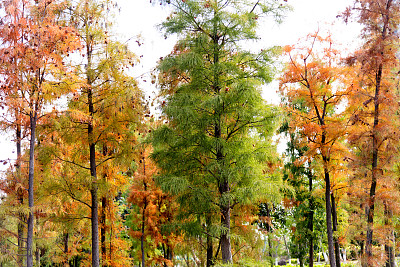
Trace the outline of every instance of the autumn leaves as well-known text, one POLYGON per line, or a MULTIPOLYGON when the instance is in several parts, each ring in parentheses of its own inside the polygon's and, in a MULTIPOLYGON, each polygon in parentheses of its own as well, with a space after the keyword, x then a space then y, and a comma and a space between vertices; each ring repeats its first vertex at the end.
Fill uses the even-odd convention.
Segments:
POLYGON ((335 225, 332 207, 339 204, 331 200, 330 196, 348 195, 346 199, 353 205, 352 214, 349 218, 353 227, 355 239, 362 244, 361 257, 363 266, 381 266, 386 262, 386 266, 394 266, 393 253, 393 229, 392 218, 394 214, 398 193, 397 169, 398 145, 396 135, 397 130, 398 94, 396 69, 399 65, 395 49, 398 39, 394 29, 398 28, 399 4, 390 1, 358 1, 355 7, 347 10, 346 17, 350 16, 350 11, 354 12, 363 27, 362 36, 365 44, 352 55, 342 58, 329 37, 321 38, 317 33, 307 37, 308 46, 303 47, 286 47, 285 52, 289 57, 288 67, 281 78, 281 91, 286 98, 291 130, 300 136, 299 141, 309 149, 301 160, 306 161, 311 159, 320 162, 320 168, 313 171, 325 180, 325 190, 326 216, 330 262, 331 266, 337 266, 341 263, 334 255, 340 246, 333 248, 335 236, 331 232, 335 225), (335 190, 336 184, 347 183, 346 189, 335 190), (385 252, 373 246, 375 242, 385 246, 385 252), (339 174, 346 170, 346 176, 339 174))

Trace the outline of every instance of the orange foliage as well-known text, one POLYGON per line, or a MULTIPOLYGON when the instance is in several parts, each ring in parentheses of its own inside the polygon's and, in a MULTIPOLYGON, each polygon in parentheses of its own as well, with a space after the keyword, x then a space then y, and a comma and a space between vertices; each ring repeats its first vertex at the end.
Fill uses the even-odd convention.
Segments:
MULTIPOLYGON (((164 225, 172 222, 174 214, 177 208, 175 203, 172 197, 162 191, 156 184, 154 180, 154 176, 158 172, 156 167, 149 157, 149 152, 148 149, 141 153, 141 157, 138 165, 138 169, 134 176, 135 178, 132 186, 130 190, 130 195, 127 201, 132 204, 138 206, 140 211, 135 216, 138 229, 137 231, 131 230, 130 234, 133 238, 142 239, 142 230, 144 233, 144 242, 147 243, 148 238, 151 238, 151 243, 147 245, 151 248, 156 248, 160 246, 168 247, 172 253, 179 237, 162 229, 164 225)), ((165 263, 169 266, 172 266, 171 258, 168 258, 164 251, 164 256, 155 255, 147 260, 153 264, 160 263, 165 263)))
MULTIPOLYGON (((288 66, 280 80, 280 92, 287 97, 289 105, 285 107, 290 117, 290 128, 293 132, 298 131, 302 137, 299 141, 309 148, 299 164, 317 159, 322 163, 326 159, 324 163, 331 173, 343 172, 344 166, 342 159, 348 149, 340 142, 345 136, 348 126, 348 115, 344 112, 346 97, 352 92, 353 87, 349 85, 347 75, 350 69, 340 66, 340 52, 334 48, 332 40, 330 36, 323 38, 316 33, 308 36, 305 41, 307 46, 292 46, 284 50, 290 59, 288 66)), ((333 181, 332 188, 338 188, 337 181, 333 181)))

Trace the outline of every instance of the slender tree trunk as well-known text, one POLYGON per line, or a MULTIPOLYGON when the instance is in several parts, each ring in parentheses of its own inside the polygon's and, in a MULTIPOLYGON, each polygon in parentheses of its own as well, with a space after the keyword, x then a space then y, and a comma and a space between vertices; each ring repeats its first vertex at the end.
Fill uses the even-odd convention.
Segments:
MULTIPOLYGON (((328 167, 330 159, 327 155, 325 150, 326 134, 323 130, 321 139, 322 149, 322 156, 324 167, 325 189, 325 193, 326 215, 327 232, 328 244, 328 248, 330 267, 336 267, 335 254, 333 241, 332 220, 332 211, 330 199, 331 198, 330 185, 330 175, 328 167)), ((319 117, 321 126, 324 126, 325 124, 319 114, 319 117)))
POLYGON ((300 256, 299 259, 299 265, 300 267, 304 267, 304 260, 302 256, 300 256))
MULTIPOLYGON (((270 224, 268 222, 266 226, 266 227, 268 242, 268 254, 270 261, 271 266, 273 266, 274 262, 272 250, 271 235, 272 237, 272 228, 270 224)), ((269 203, 265 203, 266 212, 266 216, 269 220, 271 218, 270 211, 268 204, 269 203)))
MULTIPOLYGON (((359 256, 362 257, 363 257, 363 256, 365 252, 365 248, 364 241, 361 241, 360 244, 360 252, 359 256)), ((363 236, 363 233, 362 234, 363 236)))
POLYGON ((144 243, 145 225, 145 211, 147 207, 147 205, 146 200, 145 202, 142 214, 142 218, 141 235, 141 252, 142 258, 141 256, 142 263, 142 267, 145 267, 145 256, 144 243))
POLYGON ((91 209, 92 239, 92 267, 99 267, 99 241, 98 220, 99 222, 98 213, 98 198, 97 194, 98 190, 97 186, 97 182, 95 178, 97 176, 93 176, 93 169, 92 171, 91 169, 93 182, 91 192, 91 209))
POLYGON ((88 97, 89 113, 92 119, 88 126, 89 151, 90 163, 90 171, 92 179, 91 197, 91 213, 92 235, 92 267, 99 267, 99 230, 98 202, 98 189, 96 169, 96 163, 95 146, 93 128, 93 119, 94 111, 92 93, 92 89, 88 87, 88 97))
MULTIPOLYGON (((309 183, 310 203, 310 207, 308 217, 308 229, 310 233, 309 238, 309 267, 313 267, 314 257, 314 239, 313 234, 314 210, 314 200, 312 195, 313 185, 313 176, 311 172, 311 170, 309 167, 308 172, 309 183)), ((310 161, 309 164, 310 166, 310 161)))
MULTIPOLYGON (((146 219, 145 214, 147 207, 147 200, 145 196, 143 211, 142 214, 142 218, 141 237, 141 244, 142 262, 142 267, 145 267, 145 256, 144 243, 145 225, 145 221, 146 219)), ((145 158, 144 155, 142 159, 143 161, 143 184, 145 192, 147 191, 147 184, 145 180, 146 172, 145 158)))
POLYGON ((387 236, 385 244, 385 248, 386 260, 385 266, 388 267, 395 267, 395 259, 393 247, 393 236, 394 238, 391 222, 392 216, 392 212, 388 207, 388 206, 385 200, 384 205, 385 225, 389 230, 388 236, 387 236))
POLYGON ((35 137, 37 118, 37 112, 35 107, 34 109, 30 114, 30 131, 31 129, 30 138, 29 164, 29 169, 28 176, 29 180, 28 195, 29 214, 28 218, 27 241, 27 267, 33 267, 33 239, 34 217, 33 211, 34 203, 34 159, 35 137))
MULTIPOLYGON (((162 244, 162 246, 164 254, 164 259, 170 260, 171 262, 172 258, 172 250, 171 245, 170 247, 168 240, 167 242, 162 244)), ((163 265, 164 267, 168 267, 168 265, 165 261, 163 265)))
MULTIPOLYGON (((230 237, 230 220, 231 204, 229 200, 227 200, 227 203, 220 203, 221 221, 221 225, 225 228, 220 237, 221 248, 222 258, 223 263, 232 263, 232 257, 230 237)), ((216 20, 214 20, 211 39, 213 43, 213 64, 216 68, 219 63, 220 50, 220 46, 219 42, 221 37, 219 35, 218 30, 218 26, 216 20)), ((223 174, 219 173, 219 177, 218 184, 220 196, 222 198, 230 192, 230 188, 229 183, 227 179, 223 174)), ((217 140, 221 139, 221 115, 219 110, 215 110, 215 114, 214 137, 217 140)), ((218 68, 214 69, 213 77, 212 88, 216 94, 220 94, 221 89, 220 82, 220 74, 218 68)), ((223 155, 223 148, 221 144, 217 141, 216 151, 216 159, 219 164, 223 165, 224 156, 223 155)), ((214 11, 214 16, 216 16, 215 9, 214 11)))
MULTIPOLYGON (((372 170, 370 190, 369 199, 367 206, 367 236, 365 250, 366 254, 366 258, 363 264, 364 267, 368 266, 372 258, 373 227, 374 221, 374 215, 375 199, 377 183, 377 175, 379 170, 378 165, 378 158, 379 142, 378 138, 379 134, 378 126, 380 117, 380 96, 381 98, 380 90, 382 78, 383 65, 384 64, 380 63, 376 73, 375 93, 374 98, 374 121, 372 131, 372 140, 373 144, 372 151, 372 170)), ((382 32, 381 37, 382 40, 385 40, 389 21, 388 23, 389 17, 387 16, 383 16, 384 23, 382 32)), ((392 0, 388 0, 386 4, 386 10, 388 11, 391 6, 392 0)), ((381 53, 383 54, 383 50, 381 53)))
MULTIPOLYGON (((18 238, 17 236, 18 248, 17 263, 19 267, 23 267, 24 253, 24 226, 25 216, 23 213, 19 213, 18 224, 17 228, 18 234, 17 232, 18 238)), ((17 179, 19 183, 22 183, 21 176, 21 157, 22 153, 21 146, 21 138, 22 140, 21 127, 21 126, 18 120, 16 127, 16 146, 17 154, 16 167, 17 179)), ((22 206, 24 201, 23 190, 20 186, 17 191, 18 199, 18 203, 22 206)), ((18 118, 18 113, 17 116, 18 118)))
POLYGON ((206 217, 206 227, 207 231, 206 242, 207 253, 206 266, 209 267, 214 265, 213 260, 213 241, 209 231, 211 227, 212 221, 211 214, 207 214, 206 217))
POLYGON ((106 204, 106 197, 102 197, 101 200, 102 206, 101 204, 100 221, 100 226, 101 224, 100 233, 101 250, 102 262, 102 266, 107 266, 106 263, 107 259, 106 250, 106 204))
POLYGON ((36 250, 36 266, 40 266, 41 252, 41 250, 37 245, 36 250))
MULTIPOLYGON (((223 263, 232 263, 232 256, 230 238, 230 220, 231 204, 229 200, 225 200, 223 203, 222 201, 220 206, 221 218, 221 225, 225 228, 221 234, 221 247, 222 259, 223 263)), ((219 188, 220 198, 224 198, 224 194, 225 195, 230 193, 229 181, 225 178, 223 174, 219 174, 220 178, 219 184, 219 188)), ((219 163, 223 165, 223 158, 224 158, 221 145, 217 143, 216 152, 216 158, 219 163)), ((218 122, 216 123, 215 128, 214 136, 217 140, 221 138, 220 118, 218 118, 218 122)), ((216 81, 215 82, 216 89, 214 89, 219 91, 218 86, 219 82, 217 77, 215 77, 216 81)), ((217 57, 213 60, 218 60, 217 57)))
POLYGON ((69 233, 67 232, 68 233, 64 233, 64 249, 65 259, 64 266, 68 267, 69 265, 69 255, 68 257, 69 249, 69 233))
POLYGON ((333 242, 332 221, 332 215, 330 199, 330 178, 328 169, 325 166, 324 174, 325 172, 325 192, 326 212, 327 233, 328 239, 328 249, 330 266, 332 267, 336 267, 335 255, 333 242))
POLYGON ((114 252, 113 247, 114 241, 113 239, 114 235, 113 228, 114 230, 113 225, 113 224, 111 221, 110 226, 110 231, 109 248, 109 255, 110 263, 112 264, 114 259, 113 254, 113 250, 114 252))
POLYGON ((231 245, 230 240, 230 208, 229 203, 221 208, 221 223, 222 225, 225 229, 221 235, 221 250, 223 263, 231 263, 232 261, 231 245))
MULTIPOLYGON (((102 202, 100 213, 100 223, 101 227, 100 232, 101 252, 102 260, 102 266, 108 266, 108 264, 106 264, 107 260, 106 241, 106 233, 107 229, 106 222, 107 199, 108 198, 104 195, 101 199, 101 204, 102 202)), ((106 145, 103 145, 103 156, 107 156, 108 152, 107 147, 106 145)), ((105 185, 107 182, 107 173, 103 173, 103 178, 105 185)), ((111 246, 110 249, 111 251, 111 246)))
MULTIPOLYGON (((92 267, 99 267, 99 227, 98 204, 98 191, 96 157, 96 145, 94 135, 94 131, 93 124, 95 111, 94 110, 93 91, 92 87, 93 81, 92 58, 92 46, 93 38, 89 31, 89 26, 90 22, 87 16, 85 20, 86 28, 86 49, 87 57, 86 74, 86 78, 88 102, 87 102, 90 121, 88 124, 88 136, 89 150, 90 172, 92 180, 91 191, 90 189, 91 197, 91 213, 92 247, 92 267)), ((89 2, 85 1, 85 6, 88 11, 88 3, 89 2)))
MULTIPOLYGON (((333 192, 331 194, 332 218, 333 222, 333 233, 336 233, 337 233, 337 226, 338 222, 337 221, 336 204, 335 199, 333 192)), ((340 267, 340 248, 338 239, 336 235, 337 234, 334 234, 334 243, 335 251, 336 267, 340 267)))
POLYGON ((382 72, 382 64, 380 64, 377 73, 375 94, 374 101, 374 120, 372 132, 372 139, 373 143, 372 152, 372 170, 369 200, 367 204, 367 232, 365 250, 366 257, 363 261, 363 267, 368 267, 373 257, 372 253, 373 231, 374 218, 375 198, 377 184, 378 160, 378 130, 377 130, 379 122, 379 107, 380 87, 382 72))

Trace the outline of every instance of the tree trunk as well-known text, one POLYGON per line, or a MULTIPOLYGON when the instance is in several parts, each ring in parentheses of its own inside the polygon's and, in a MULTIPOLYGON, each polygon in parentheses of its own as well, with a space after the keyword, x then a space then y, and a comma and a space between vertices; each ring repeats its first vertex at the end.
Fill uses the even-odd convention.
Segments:
POLYGON ((63 265, 67 267, 68 265, 69 267, 69 255, 68 257, 69 249, 69 233, 67 232, 68 233, 64 233, 64 247, 65 261, 63 265))
MULTIPOLYGON (((101 227, 100 232, 101 252, 102 260, 102 266, 108 266, 108 264, 106 264, 107 260, 106 241, 106 233, 107 229, 106 222, 107 200, 107 196, 103 196, 101 199, 101 203, 102 203, 101 207, 100 216, 100 223, 101 227)), ((107 156, 108 155, 108 151, 107 147, 104 143, 103 146, 103 156, 107 156)), ((103 176, 104 183, 107 184, 107 173, 104 173, 103 176)), ((110 261, 111 259, 111 244, 110 246, 110 261)))
MULTIPOLYGON (((335 198, 333 192, 331 194, 332 218, 333 222, 333 233, 336 233, 337 233, 337 223, 338 225, 337 218, 336 207, 335 198)), ((340 267, 340 248, 338 239, 336 235, 337 234, 334 234, 334 243, 335 251, 336 267, 340 267)))
MULTIPOLYGON (((144 200, 144 205, 142 214, 142 218, 141 237, 141 244, 142 262, 142 267, 145 267, 145 258, 144 241, 145 225, 145 221, 146 219, 145 214, 147 207, 147 201, 146 196, 144 200)), ((147 184, 145 180, 146 174, 146 167, 145 162, 145 158, 144 155, 142 159, 143 161, 143 182, 144 190, 146 193, 147 189, 147 184)))
POLYGON ((372 170, 369 200, 367 204, 367 232, 365 250, 365 258, 363 261, 362 266, 365 267, 369 266, 372 259, 373 226, 374 222, 374 217, 375 197, 377 184, 378 160, 378 135, 377 131, 379 120, 379 107, 380 87, 382 72, 382 64, 380 64, 377 74, 375 94, 374 101, 374 120, 372 132, 372 139, 373 143, 372 152, 372 170))
POLYGON ((330 200, 330 181, 329 172, 327 168, 325 167, 324 171, 325 175, 325 192, 326 212, 327 233, 328 239, 328 249, 330 266, 332 267, 336 267, 335 255, 333 242, 332 223, 332 214, 330 200))
POLYGON ((29 163, 29 171, 28 175, 29 179, 28 195, 29 215, 28 218, 27 241, 27 267, 33 267, 33 250, 32 252, 33 244, 33 239, 34 217, 33 211, 34 203, 34 159, 35 137, 37 118, 37 113, 35 107, 33 112, 31 110, 30 117, 30 140, 29 163))
MULTIPOLYGON (((162 244, 164 255, 164 259, 166 259, 172 261, 173 256, 172 253, 172 249, 170 245, 167 243, 169 243, 168 241, 164 244, 162 244)), ((163 265, 164 267, 168 267, 167 263, 165 261, 163 265)))
POLYGON ((206 266, 209 267, 214 265, 213 260, 213 241, 209 231, 211 227, 212 221, 211 214, 207 214, 206 217, 206 227, 207 231, 206 242, 207 253, 206 266))
MULTIPOLYGON (((230 238, 230 220, 231 204, 229 200, 226 200, 225 195, 230 193, 229 181, 227 179, 223 174, 219 173, 219 182, 218 186, 219 188, 220 198, 225 200, 220 202, 221 221, 221 225, 224 229, 221 234, 221 247, 222 259, 223 263, 232 263, 232 256, 230 238)), ((216 152, 216 159, 219 164, 223 165, 224 156, 223 155, 223 149, 221 145, 217 143, 216 152)), ((214 129, 214 136, 217 140, 221 138, 221 128, 220 123, 221 119, 220 115, 214 129)), ((219 94, 219 85, 218 76, 216 76, 214 82, 214 88, 219 94)), ((218 55, 217 52, 214 56, 214 61, 218 63, 218 55)))
POLYGON ((41 250, 37 245, 36 247, 36 266, 40 266, 41 251, 41 250))
POLYGON ((386 244, 385 245, 385 253, 387 257, 385 265, 385 267, 395 267, 395 259, 393 251, 393 246, 386 244))
POLYGON ((89 113, 92 119, 88 126, 89 151, 90 163, 90 171, 92 179, 92 187, 90 191, 91 193, 91 213, 92 235, 92 267, 99 267, 99 231, 98 226, 99 222, 98 213, 98 189, 96 169, 96 163, 95 146, 93 128, 93 119, 94 111, 92 95, 92 89, 88 87, 88 97, 89 113))
POLYGON ((300 267, 304 267, 304 260, 302 256, 300 256, 299 259, 299 265, 300 267))
MULTIPOLYGON (((95 111, 94 110, 93 91, 92 87, 93 81, 92 58, 92 36, 89 32, 89 26, 90 22, 88 17, 85 18, 86 30, 86 50, 87 56, 86 75, 87 93, 88 101, 87 103, 90 120, 88 124, 88 136, 89 150, 90 172, 92 180, 91 191, 90 189, 91 197, 91 208, 92 252, 92 267, 99 267, 99 233, 98 198, 98 193, 96 157, 96 144, 95 142, 93 124, 95 111)), ((88 6, 88 2, 86 0, 85 4, 86 8, 88 6)))
POLYGON ((107 266, 106 261, 107 263, 106 246, 106 205, 107 205, 106 201, 106 197, 102 197, 101 200, 102 203, 100 215, 100 223, 101 227, 100 232, 101 252, 102 260, 102 266, 107 266))
MULTIPOLYGON (((25 216, 23 213, 19 213, 18 223, 17 230, 18 231, 17 235, 18 235, 17 239, 18 245, 17 264, 19 267, 23 267, 24 253, 24 226, 25 216)), ((21 126, 19 122, 17 122, 16 129, 16 146, 17 156, 16 165, 17 181, 22 184, 21 173, 21 157, 22 153, 21 146, 21 141, 22 137, 21 130, 21 126)), ((23 206, 24 199, 23 192, 24 191, 20 186, 17 191, 18 204, 19 202, 20 206, 23 206)), ((17 116, 18 118, 18 113, 17 116)))
POLYGON ((223 263, 231 263, 232 261, 231 245, 230 240, 230 207, 229 202, 228 204, 223 206, 221 209, 221 223, 224 228, 225 228, 222 233, 221 236, 221 247, 222 259, 223 263))
POLYGON ((314 200, 312 195, 313 185, 313 176, 311 172, 311 169, 308 169, 309 186, 310 200, 310 204, 308 218, 308 229, 310 233, 309 238, 309 267, 313 267, 314 257, 314 241, 313 234, 314 210, 314 200))
POLYGON ((141 247, 142 263, 142 267, 145 267, 145 257, 144 242, 145 224, 145 212, 147 204, 145 200, 143 211, 142 214, 142 218, 141 235, 141 247))
POLYGON ((395 267, 395 259, 393 247, 393 243, 394 236, 392 227, 391 222, 392 216, 392 212, 388 207, 388 206, 385 200, 384 204, 385 226, 390 229, 387 238, 386 237, 385 247, 386 261, 385 266, 388 267, 395 267))
POLYGON ((97 186, 96 182, 92 185, 91 194, 91 209, 92 239, 92 267, 99 267, 99 239, 98 234, 99 236, 98 225, 98 205, 97 190, 97 186))

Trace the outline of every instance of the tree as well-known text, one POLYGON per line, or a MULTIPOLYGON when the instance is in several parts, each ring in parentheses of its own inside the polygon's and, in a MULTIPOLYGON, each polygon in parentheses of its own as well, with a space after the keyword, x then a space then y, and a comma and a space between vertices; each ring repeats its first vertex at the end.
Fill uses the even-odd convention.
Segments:
MULTIPOLYGON (((178 201, 192 212, 194 221, 203 217, 208 231, 213 227, 218 231, 206 232, 212 239, 219 238, 223 263, 232 263, 231 238, 231 211, 238 205, 248 203, 271 191, 270 185, 276 181, 263 172, 264 164, 273 158, 271 137, 278 119, 276 109, 267 105, 261 96, 259 88, 260 83, 271 81, 271 57, 275 53, 274 49, 264 50, 259 53, 252 53, 242 49, 245 42, 256 39, 256 30, 259 16, 267 13, 277 15, 281 14, 282 4, 259 1, 253 5, 240 1, 189 1, 175 1, 171 3, 175 10, 163 25, 167 34, 177 33, 183 37, 179 43, 177 51, 161 61, 159 68, 161 74, 175 72, 181 73, 185 79, 178 83, 176 87, 168 89, 171 93, 166 96, 162 109, 169 123, 153 131, 151 139, 154 148, 153 157, 161 172, 157 180, 166 191, 178 196, 178 201), (214 214, 220 216, 220 222, 214 226, 215 219, 207 218, 206 214, 214 214), (195 203, 197 211, 189 207, 195 203)), ((212 247, 210 243, 207 255, 211 256, 212 247)))
POLYGON ((172 224, 174 214, 177 207, 171 196, 163 192, 156 184, 154 180, 157 170, 154 164, 149 157, 149 148, 145 147, 140 154, 138 168, 135 174, 128 201, 140 209, 135 215, 133 208, 131 210, 132 221, 135 221, 136 227, 130 230, 133 237, 140 237, 141 266, 146 266, 146 255, 151 255, 150 262, 154 264, 158 262, 166 266, 172 266, 173 246, 174 248, 178 235, 166 229, 172 224), (163 256, 153 252, 161 249, 163 256), (134 231, 137 226, 140 231, 134 231))
MULTIPOLYGON (((353 181, 357 184, 368 183, 367 194, 359 194, 364 191, 357 190, 358 195, 362 201, 361 205, 366 211, 366 225, 365 254, 362 259, 362 266, 379 266, 383 263, 374 255, 373 249, 375 221, 375 210, 381 205, 385 206, 394 204, 387 198, 385 191, 397 191, 392 188, 394 181, 391 177, 391 171, 393 166, 394 156, 397 152, 395 136, 395 124, 393 119, 397 111, 397 99, 395 95, 396 88, 394 79, 396 75, 393 71, 399 67, 396 46, 399 42, 397 32, 399 21, 400 4, 396 1, 390 0, 363 0, 355 2, 353 7, 347 8, 343 15, 345 22, 355 12, 359 23, 363 26, 362 35, 364 42, 361 48, 348 58, 347 63, 357 68, 358 84, 359 86, 350 100, 354 111, 353 122, 354 126, 350 139, 353 152, 351 166, 354 171, 353 181)), ((388 248, 387 266, 394 266, 393 250, 388 248)), ((392 247, 392 242, 382 241, 392 247)))
MULTIPOLYGON (((289 112, 287 120, 281 127, 280 130, 288 138, 287 147, 285 154, 286 162, 283 169, 284 181, 287 181, 293 188, 295 192, 288 191, 284 193, 290 201, 285 201, 288 203, 285 208, 292 211, 292 220, 289 221, 288 226, 292 228, 292 237, 293 247, 300 262, 300 265, 303 266, 303 259, 307 253, 308 247, 308 266, 312 267, 314 259, 314 248, 318 234, 322 233, 322 224, 319 214, 323 214, 323 200, 320 196, 316 194, 317 190, 321 190, 321 185, 315 174, 316 166, 309 160, 306 161, 302 160, 307 152, 308 148, 307 143, 302 140, 305 136, 301 132, 289 127, 289 121, 293 119, 289 112), (308 239, 308 244, 304 245, 304 238, 308 239), (294 220, 296 227, 292 226, 294 220)), ((291 105, 293 109, 308 111, 307 107, 303 106, 303 100, 298 98, 298 101, 288 102, 287 105, 291 105)))
POLYGON ((119 218, 117 204, 114 200, 119 194, 119 190, 124 191, 127 184, 127 176, 122 174, 130 167, 136 144, 135 130, 140 124, 140 118, 142 114, 141 93, 135 81, 126 71, 136 63, 137 59, 125 44, 118 42, 112 34, 111 22, 107 16, 112 14, 109 1, 95 1, 87 0, 70 4, 68 9, 71 13, 69 24, 77 29, 84 47, 81 53, 83 64, 76 64, 74 75, 70 76, 68 83, 77 90, 68 96, 68 109, 58 113, 53 122, 53 127, 43 133, 49 144, 47 148, 55 158, 54 163, 63 165, 61 172, 56 169, 54 189, 61 191, 90 210, 91 229, 92 235, 91 242, 92 266, 100 266, 100 250, 103 266, 123 264, 127 259, 121 249, 123 241, 115 239, 122 226, 118 224, 119 218), (68 173, 68 180, 63 177, 64 173, 68 173), (107 235, 111 242, 106 243, 107 235), (87 197, 90 192, 90 201, 87 197), (115 246, 119 242, 120 247, 115 246))
POLYGON ((29 166, 28 199, 30 211, 28 218, 27 237, 27 267, 33 266, 32 253, 34 218, 34 194, 33 190, 34 182, 34 173, 36 128, 38 121, 43 115, 44 106, 66 92, 56 90, 52 85, 57 82, 53 79, 63 67, 62 56, 75 49, 79 46, 74 29, 57 25, 57 16, 63 7, 58 1, 40 1, 14 0, 6 3, 6 19, 1 28, 1 38, 3 42, 1 63, 7 68, 1 70, 5 78, 2 82, 2 90, 10 109, 17 111, 19 116, 26 116, 29 121, 28 127, 30 139, 29 144, 29 166))
POLYGON ((288 112, 292 115, 290 124, 293 132, 298 131, 304 136, 303 141, 309 149, 304 155, 303 161, 319 160, 322 166, 322 175, 325 182, 325 193, 326 215, 329 254, 330 266, 340 266, 339 245, 334 250, 334 242, 333 231, 336 215, 335 204, 332 192, 334 185, 331 181, 340 168, 345 167, 340 163, 341 155, 346 149, 341 142, 346 132, 346 115, 335 110, 344 100, 351 90, 351 86, 347 85, 343 69, 338 66, 338 51, 333 48, 330 37, 323 39, 317 33, 308 37, 311 45, 303 48, 289 47, 285 49, 290 58, 288 66, 281 79, 280 89, 287 97, 289 103, 288 112), (301 100, 303 108, 295 108, 301 100))

